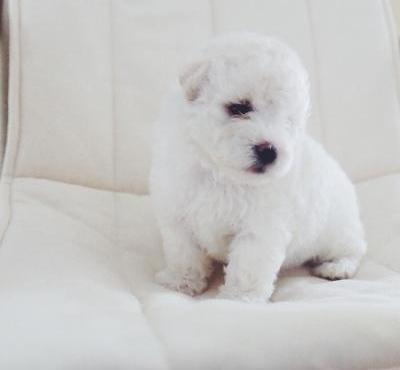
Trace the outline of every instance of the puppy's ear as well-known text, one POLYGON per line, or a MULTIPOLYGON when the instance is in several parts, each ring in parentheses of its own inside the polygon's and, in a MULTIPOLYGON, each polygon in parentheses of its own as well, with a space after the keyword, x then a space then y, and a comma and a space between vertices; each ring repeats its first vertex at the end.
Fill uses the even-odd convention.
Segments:
POLYGON ((200 94, 202 88, 206 82, 208 78, 209 64, 207 61, 196 61, 188 64, 183 68, 179 76, 179 81, 187 100, 192 101, 196 100, 200 94))

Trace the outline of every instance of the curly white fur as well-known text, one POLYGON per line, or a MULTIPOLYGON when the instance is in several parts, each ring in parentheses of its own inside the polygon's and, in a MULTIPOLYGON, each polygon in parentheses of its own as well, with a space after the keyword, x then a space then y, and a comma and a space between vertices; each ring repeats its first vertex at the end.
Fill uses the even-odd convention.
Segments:
POLYGON ((193 295, 205 291, 212 268, 212 259, 226 263, 225 282, 220 291, 221 296, 248 301, 265 301, 272 293, 275 280, 280 269, 313 261, 312 273, 330 279, 348 278, 354 275, 366 247, 355 194, 352 184, 336 162, 304 131, 309 110, 309 86, 307 74, 296 54, 281 42, 271 38, 247 33, 227 35, 216 39, 196 56, 183 70, 180 76, 180 86, 174 89, 167 99, 155 131, 154 153, 151 177, 151 192, 163 240, 166 268, 157 275, 157 280, 165 286, 193 295), (277 158, 262 174, 250 170, 255 163, 254 146, 263 142, 271 143, 276 148, 277 158), (249 101, 253 110, 243 115, 232 116, 227 113, 227 104, 249 101))

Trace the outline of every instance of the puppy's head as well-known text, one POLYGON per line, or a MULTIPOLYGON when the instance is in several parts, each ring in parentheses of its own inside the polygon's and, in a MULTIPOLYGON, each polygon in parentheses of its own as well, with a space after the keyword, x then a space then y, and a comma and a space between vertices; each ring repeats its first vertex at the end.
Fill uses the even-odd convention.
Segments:
POLYGON ((303 132, 309 109, 309 86, 307 74, 296 54, 281 42, 267 37, 247 33, 227 35, 216 39, 185 67, 180 75, 180 84, 183 92, 184 102, 186 131, 197 150, 202 162, 235 181, 243 183, 255 183, 282 176, 288 172, 296 154, 296 142, 303 132))

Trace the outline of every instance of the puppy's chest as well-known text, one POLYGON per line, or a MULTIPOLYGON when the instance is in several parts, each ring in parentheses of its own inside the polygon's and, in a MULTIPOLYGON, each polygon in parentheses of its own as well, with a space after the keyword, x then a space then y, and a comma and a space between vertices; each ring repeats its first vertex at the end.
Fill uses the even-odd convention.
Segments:
POLYGON ((187 214, 187 221, 195 237, 202 248, 206 249, 209 254, 215 258, 223 261, 228 251, 230 242, 234 236, 240 229, 241 225, 248 215, 253 201, 252 196, 241 189, 216 185, 206 185, 198 188, 196 193, 192 195, 188 201, 187 214))

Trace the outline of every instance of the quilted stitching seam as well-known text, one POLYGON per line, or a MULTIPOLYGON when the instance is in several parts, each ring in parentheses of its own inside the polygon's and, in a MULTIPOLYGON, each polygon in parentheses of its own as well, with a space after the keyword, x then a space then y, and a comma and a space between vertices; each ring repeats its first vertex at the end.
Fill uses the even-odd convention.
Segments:
MULTIPOLYGON (((111 117, 112 139, 112 178, 113 210, 113 242, 116 249, 120 252, 120 237, 119 200, 119 196, 120 192, 116 190, 118 187, 117 164, 117 132, 116 127, 117 123, 116 110, 116 102, 115 63, 115 36, 116 38, 114 19, 115 19, 114 6, 115 2, 113 0, 109 0, 109 45, 110 57, 109 61, 110 65, 111 89, 111 117)), ((139 295, 135 294, 131 286, 130 291, 135 297, 140 305, 141 311, 146 321, 147 327, 157 341, 163 357, 163 362, 167 364, 168 368, 167 353, 167 349, 165 343, 163 343, 160 337, 156 332, 146 314, 143 302, 139 295)), ((121 262, 121 271, 123 271, 122 264, 121 262)))

